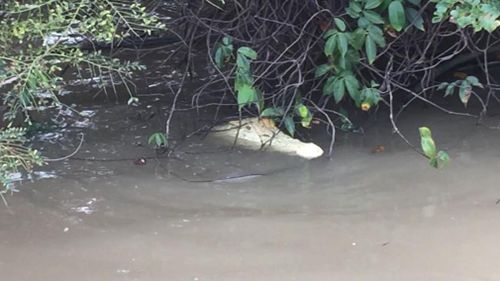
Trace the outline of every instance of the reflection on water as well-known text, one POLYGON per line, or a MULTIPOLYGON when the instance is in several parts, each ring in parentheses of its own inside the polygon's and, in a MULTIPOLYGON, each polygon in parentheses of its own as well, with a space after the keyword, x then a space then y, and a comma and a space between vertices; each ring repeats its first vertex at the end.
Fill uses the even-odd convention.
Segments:
MULTIPOLYGON (((137 83, 140 101, 132 106, 94 102, 94 96, 80 89, 81 83, 104 82, 98 78, 71 82, 64 98, 84 105, 55 108, 36 117, 52 125, 49 129, 40 128, 32 139, 46 156, 57 159, 77 149, 80 131, 85 133, 85 142, 73 159, 51 163, 30 176, 14 174, 20 192, 7 197, 10 208, 0 207, 0 280, 75 280, 162 280, 253 280, 425 281, 498 280, 500 253, 495 245, 500 243, 498 172, 500 168, 499 130, 486 128, 498 126, 498 117, 485 118, 483 126, 476 126, 475 120, 453 116, 417 107, 407 110, 398 121, 401 131, 413 142, 418 144, 418 126, 430 126, 440 149, 447 150, 452 158, 451 166, 440 171, 430 168, 426 161, 393 134, 383 111, 377 118, 364 124, 365 134, 338 134, 333 159, 323 158, 310 161, 277 154, 231 150, 201 136, 184 141, 184 137, 200 127, 205 112, 178 111, 173 120, 172 143, 176 148, 169 159, 155 153, 148 145, 148 136, 164 129, 170 103, 164 101, 169 85, 176 85, 180 74, 169 64, 157 62, 137 83), (145 159, 145 164, 137 165, 139 159, 145 159)), ((317 142, 327 148, 329 140, 318 135, 317 142)))
POLYGON ((95 198, 91 198, 86 200, 84 199, 80 199, 70 200, 69 202, 65 203, 64 202, 65 208, 66 207, 77 213, 81 213, 86 215, 90 215, 94 213, 96 211, 97 199, 95 198))
MULTIPOLYGON (((325 158, 309 161, 277 154, 222 149, 219 144, 193 138, 184 143, 180 141, 172 159, 150 157, 156 155, 147 145, 147 135, 162 128, 163 109, 146 121, 125 106, 94 106, 87 108, 75 108, 81 115, 67 120, 53 135, 39 134, 44 154, 57 156, 62 146, 69 154, 78 143, 77 132, 82 129, 73 122, 88 120, 93 125, 85 126, 85 143, 74 160, 52 163, 33 175, 34 182, 25 181, 14 196, 8 197, 10 210, 0 212, 0 269, 2 280, 325 280, 454 280, 498 280, 500 253, 497 249, 500 215, 496 202, 500 196, 498 185, 500 131, 476 125, 474 120, 459 118, 428 110, 425 114, 409 112, 399 120, 400 129, 413 141, 418 143, 417 127, 424 124, 432 128, 439 147, 448 150, 453 160, 445 170, 435 170, 391 132, 386 119, 366 125, 366 135, 339 135, 333 160, 325 158), (134 160, 143 157, 148 159, 145 165, 135 165, 134 160), (372 153, 373 147, 384 145, 384 152, 372 153)), ((139 109, 146 113, 160 106, 152 107, 143 104, 139 109)), ((178 134, 194 129, 187 125, 178 127, 178 134)), ((180 115, 178 120, 187 121, 186 116, 180 115)))

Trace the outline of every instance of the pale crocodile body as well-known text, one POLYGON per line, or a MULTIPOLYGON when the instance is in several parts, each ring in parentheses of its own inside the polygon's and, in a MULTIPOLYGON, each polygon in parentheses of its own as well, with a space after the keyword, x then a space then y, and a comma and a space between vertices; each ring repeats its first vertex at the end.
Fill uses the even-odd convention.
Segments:
POLYGON ((236 142, 237 145, 252 150, 266 150, 279 152, 291 155, 296 155, 308 159, 320 157, 324 152, 320 147, 313 143, 306 143, 291 137, 277 129, 264 126, 257 118, 242 119, 240 127, 240 120, 232 121, 214 128, 212 135, 227 142, 234 143, 237 134, 238 138, 236 142))

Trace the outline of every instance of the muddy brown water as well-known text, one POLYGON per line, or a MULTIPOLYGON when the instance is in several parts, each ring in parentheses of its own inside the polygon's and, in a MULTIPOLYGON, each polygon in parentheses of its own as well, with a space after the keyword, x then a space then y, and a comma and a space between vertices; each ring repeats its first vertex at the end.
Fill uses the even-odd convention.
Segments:
MULTIPOLYGON (((12 281, 169 280, 324 280, 423 281, 500 280, 500 205, 496 203, 500 196, 500 130, 488 127, 498 126, 498 117, 488 117, 483 126, 477 126, 473 119, 447 115, 428 109, 424 115, 420 109, 410 110, 401 117, 398 124, 411 141, 418 143, 417 129, 421 124, 431 127, 439 147, 448 151, 453 159, 451 165, 444 170, 435 170, 392 133, 385 118, 369 122, 365 135, 339 134, 332 159, 322 158, 311 161, 271 153, 221 150, 217 144, 194 139, 179 146, 174 159, 149 159, 144 166, 135 166, 132 159, 154 155, 145 144, 147 134, 162 127, 155 119, 145 122, 132 113, 124 119, 125 108, 118 106, 85 108, 90 120, 77 122, 85 128, 86 138, 78 156, 129 160, 115 161, 63 161, 41 168, 36 182, 25 181, 17 188, 21 191, 7 198, 10 208, 0 207, 0 280, 12 281), (247 174, 268 174, 213 182, 190 182, 196 180, 212 180, 247 174), (384 152, 374 154, 370 152, 375 145, 384 145, 384 152)), ((55 147, 71 151, 78 143, 77 135, 66 132, 66 138, 51 137, 53 145, 45 143, 44 152, 55 156, 55 147)))

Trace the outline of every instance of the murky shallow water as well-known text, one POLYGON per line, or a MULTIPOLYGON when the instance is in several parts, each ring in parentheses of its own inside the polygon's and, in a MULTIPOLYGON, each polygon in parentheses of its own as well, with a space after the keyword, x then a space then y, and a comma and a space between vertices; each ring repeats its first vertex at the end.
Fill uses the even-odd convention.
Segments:
MULTIPOLYGON (((433 169, 397 137, 391 134, 386 120, 374 121, 378 129, 368 129, 365 135, 339 136, 333 160, 324 158, 311 161, 273 154, 240 151, 205 153, 219 149, 216 145, 194 140, 180 146, 175 159, 149 159, 144 166, 135 166, 132 159, 154 155, 145 145, 147 134, 161 127, 161 122, 153 120, 143 121, 139 118, 123 118, 121 107, 86 109, 97 111, 78 156, 119 159, 123 161, 68 161, 55 163, 42 169, 57 178, 46 177, 20 186, 20 192, 8 198, 10 209, 3 207, 0 213, 0 280, 252 280, 444 280, 500 280, 500 205, 496 203, 500 196, 500 149, 500 131, 475 125, 473 120, 433 112, 414 114, 410 112, 401 119, 400 126, 412 141, 417 141, 417 126, 425 124, 433 129, 438 146, 448 150, 453 159, 451 167, 438 171, 433 169), (249 177, 234 181, 192 182, 254 173, 270 175, 249 177), (370 150, 377 145, 385 145, 385 152, 373 154, 370 150)), ((75 135, 71 143, 55 142, 55 146, 71 149, 78 141, 75 135)), ((498 123, 498 119, 490 118, 485 122, 498 123)))

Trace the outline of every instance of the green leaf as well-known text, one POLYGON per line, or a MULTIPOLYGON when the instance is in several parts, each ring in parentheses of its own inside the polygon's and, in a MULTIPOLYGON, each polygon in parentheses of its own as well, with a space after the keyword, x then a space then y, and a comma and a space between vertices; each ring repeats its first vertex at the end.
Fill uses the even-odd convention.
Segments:
POLYGON ((394 0, 383 0, 383 2, 381 6, 379 8, 382 10, 386 10, 388 7, 394 0))
POLYGON ((360 60, 360 56, 359 51, 358 51, 351 49, 350 49, 347 54, 346 57, 346 65, 345 69, 348 70, 352 70, 352 68, 359 64, 360 60))
POLYGON ((415 9, 413 8, 409 8, 405 11, 407 12, 408 20, 410 23, 418 29, 425 32, 424 21, 421 14, 415 9))
POLYGON ((359 28, 354 31, 351 34, 349 42, 351 46, 355 48, 356 50, 360 50, 362 47, 365 40, 366 32, 364 29, 360 28, 359 28))
POLYGON ((344 32, 346 29, 346 25, 342 19, 338 18, 334 18, 334 22, 336 27, 341 31, 344 32))
POLYGON ((367 19, 364 17, 360 17, 358 20, 358 27, 362 28, 366 28, 371 25, 371 22, 367 19))
POLYGON ((326 95, 330 95, 334 93, 334 83, 337 78, 334 76, 332 76, 328 78, 323 87, 323 94, 326 95))
POLYGON ((361 92, 361 98, 363 102, 364 103, 368 103, 370 106, 377 105, 380 100, 381 99, 379 90, 376 88, 367 88, 365 87, 361 92))
POLYGON ((450 84, 446 82, 442 82, 438 87, 437 90, 443 90, 450 84))
POLYGON ((345 85, 349 94, 354 101, 355 101, 357 105, 361 102, 360 97, 360 88, 358 79, 351 74, 344 75, 344 79, 345 85))
POLYGON ((288 116, 284 118, 284 121, 285 127, 291 136, 294 136, 295 132, 295 123, 292 117, 288 116))
POLYGON ((436 157, 432 157, 434 158, 429 159, 429 165, 434 168, 438 168, 437 158, 436 157))
POLYGON ((356 12, 358 13, 362 11, 362 8, 359 3, 358 3, 354 1, 350 1, 349 6, 350 7, 356 12))
POLYGON ((242 86, 246 84, 251 85, 253 84, 253 78, 249 72, 241 71, 237 71, 236 75, 235 84, 235 89, 237 90, 242 86))
POLYGON ((439 151, 437 154, 436 158, 435 158, 437 163, 436 168, 442 168, 448 165, 450 161, 450 157, 447 152, 443 151, 439 151))
POLYGON ((365 9, 374 9, 378 7, 382 4, 383 0, 367 0, 365 5, 365 9))
POLYGON ((230 45, 232 43, 232 39, 229 37, 225 36, 222 40, 223 44, 226 45, 230 45))
POLYGON ((244 56, 242 55, 238 55, 237 58, 237 67, 243 71, 249 72, 250 70, 250 60, 244 56))
POLYGON ((163 147, 167 145, 167 138, 165 133, 161 132, 156 132, 151 135, 148 140, 148 144, 153 144, 158 148, 163 147))
POLYGON ((467 81, 474 86, 482 88, 484 88, 483 84, 479 82, 479 79, 477 77, 473 76, 467 76, 466 78, 466 82, 467 81))
POLYGON ((256 91, 254 87, 248 84, 242 84, 237 90, 237 100, 239 108, 239 110, 241 110, 243 106, 248 105, 255 102, 258 102, 258 96, 256 91))
POLYGON ((472 92, 472 88, 471 86, 467 81, 467 84, 464 80, 460 87, 459 91, 459 95, 460 99, 465 106, 467 106, 467 104, 471 96, 472 92))
POLYGON ((377 47, 375 41, 370 37, 372 36, 367 36, 366 39, 365 45, 365 49, 367 56, 369 64, 371 64, 375 61, 377 54, 377 47))
POLYGON ((421 0, 407 0, 407 1, 416 6, 419 7, 421 6, 421 0))
POLYGON ((316 67, 315 72, 315 78, 318 78, 324 75, 329 72, 332 68, 332 65, 328 64, 323 64, 316 67))
POLYGON ((220 47, 216 50, 215 57, 215 61, 216 65, 220 68, 223 66, 224 60, 223 52, 222 47, 220 47))
POLYGON ((302 127, 306 128, 310 128, 312 120, 313 120, 313 116, 311 115, 307 117, 302 119, 301 122, 302 127))
POLYGON ((490 33, 494 31, 500 26, 500 22, 498 19, 498 17, 493 15, 494 13, 498 14, 498 10, 496 11, 492 11, 491 14, 483 14, 480 16, 478 16, 478 21, 479 23, 477 27, 476 25, 475 31, 477 32, 484 28, 486 31, 490 32, 490 33))
POLYGON ((432 134, 430 129, 426 127, 420 127, 419 129, 419 133, 421 137, 423 137, 432 138, 432 134))
POLYGON ((312 120, 312 115, 308 107, 303 104, 298 104, 300 105, 296 106, 296 110, 298 114, 301 119, 301 125, 306 128, 310 127, 310 124, 312 120))
POLYGON ((369 21, 374 24, 384 24, 385 22, 381 15, 374 11, 367 10, 362 12, 365 18, 369 21))
POLYGON ((437 152, 436 151, 436 146, 431 133, 430 129, 426 127, 420 127, 419 130, 420 135, 421 139, 421 146, 425 156, 431 159, 435 158, 437 152))
POLYGON ((353 1, 349 1, 349 5, 346 9, 346 12, 353 18, 358 18, 360 13, 361 13, 362 9, 362 7, 357 2, 353 1))
POLYGON ((344 79, 336 79, 333 83, 333 93, 335 102, 338 103, 344 98, 345 92, 345 84, 344 79))
POLYGON ((348 59, 344 56, 340 56, 336 59, 338 59, 337 64, 336 66, 341 69, 346 70, 347 70, 349 66, 348 61, 348 59))
POLYGON ((339 33, 337 37, 338 43, 338 48, 340 53, 342 57, 346 57, 345 56, 348 50, 349 40, 348 36, 344 33, 339 33))
POLYGON ((455 84, 454 83, 450 83, 446 88, 446 89, 444 97, 446 97, 452 94, 453 94, 455 88, 455 84))
POLYGON ((324 51, 325 55, 328 57, 332 56, 335 49, 336 49, 337 43, 337 37, 336 35, 334 36, 329 37, 325 44, 324 51))
POLYGON ((260 114, 261 111, 264 107, 264 101, 262 91, 261 93, 260 89, 256 88, 255 91, 256 98, 255 103, 260 114))
POLYGON ((260 115, 262 117, 279 117, 284 115, 284 112, 282 108, 272 107, 271 108, 267 108, 262 111, 260 115))
POLYGON ((382 48, 385 47, 386 44, 383 32, 379 27, 372 24, 368 26, 367 30, 368 34, 371 38, 378 46, 382 48))
POLYGON ((248 58, 253 60, 257 58, 257 52, 252 49, 248 47, 241 47, 238 49, 238 53, 243 55, 248 58))
POLYGON ((403 29, 406 23, 405 11, 402 2, 396 0, 391 3, 388 8, 389 10, 389 19, 392 26, 395 30, 400 31, 403 29))
POLYGON ((323 38, 326 39, 338 33, 339 32, 335 29, 330 29, 324 33, 323 38))
POLYGON ((310 115, 310 113, 308 107, 303 104, 301 104, 297 106, 296 109, 299 115, 299 117, 304 118, 310 115))

